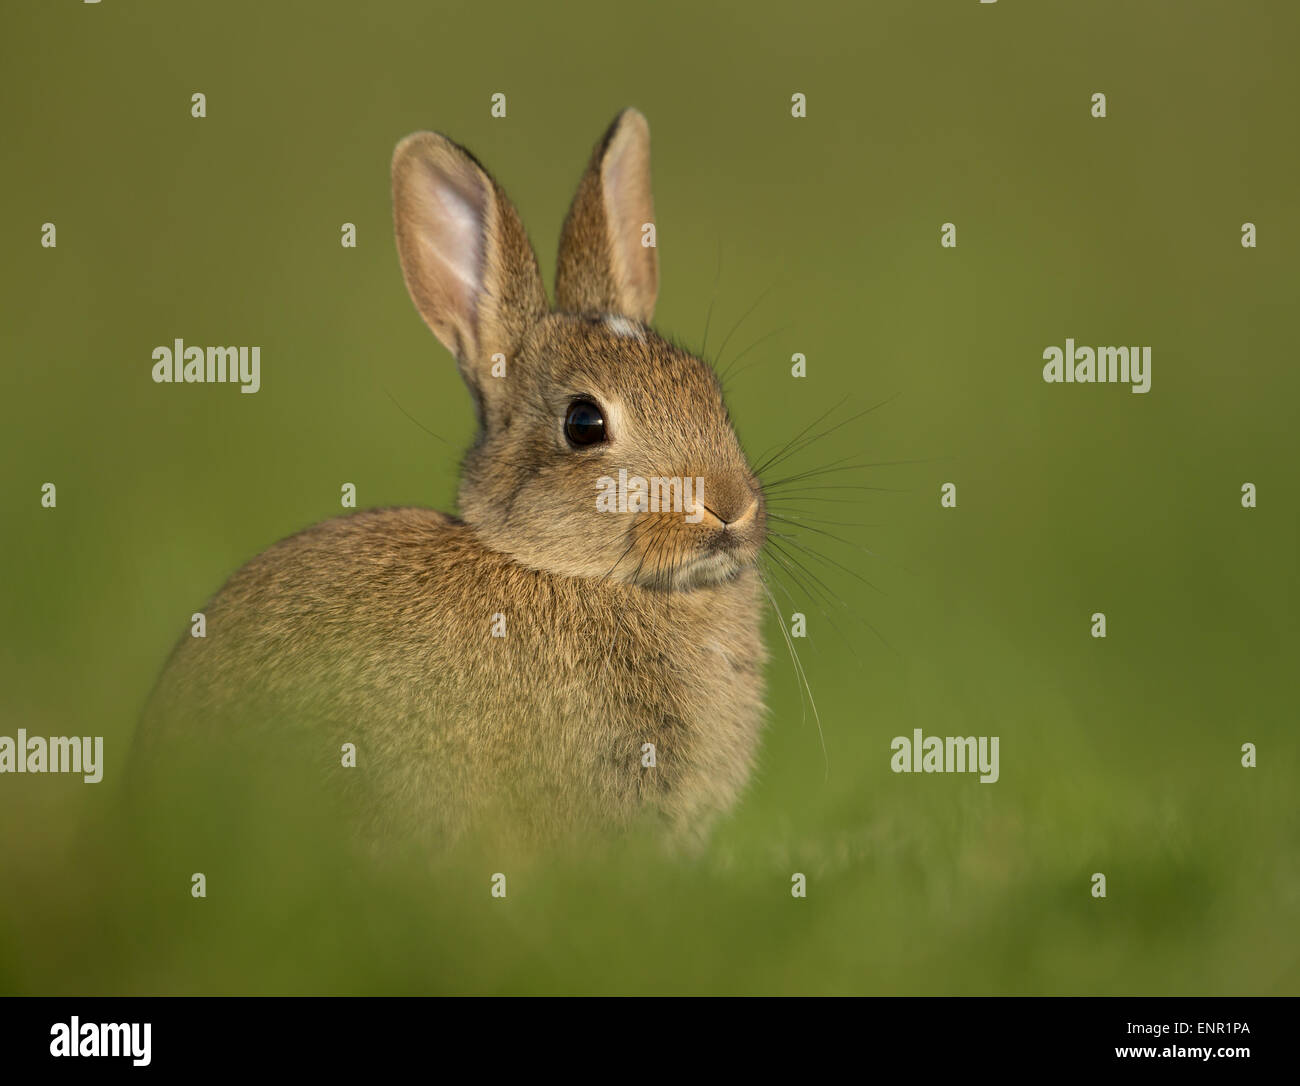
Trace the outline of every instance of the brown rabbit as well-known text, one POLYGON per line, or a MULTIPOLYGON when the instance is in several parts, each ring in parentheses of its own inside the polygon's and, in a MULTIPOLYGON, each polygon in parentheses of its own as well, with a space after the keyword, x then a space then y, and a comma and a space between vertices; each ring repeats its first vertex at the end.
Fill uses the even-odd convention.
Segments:
POLYGON ((738 443, 712 368, 649 330, 659 284, 656 249, 643 243, 643 226, 653 222, 647 122, 631 109, 620 113, 594 151, 562 230, 553 311, 531 246, 512 203, 470 153, 440 134, 416 133, 397 145, 392 165, 396 241, 406 283, 418 311, 457 362, 475 403, 479 432, 464 460, 459 519, 417 507, 368 511, 323 522, 268 549, 235 573, 205 609, 207 636, 182 638, 152 698, 143 734, 195 746, 258 722, 302 736, 319 762, 361 780, 377 825, 453 836, 493 809, 527 833, 552 836, 583 826, 625 826, 644 812, 665 819, 675 833, 697 838, 736 801, 753 768, 763 709, 762 584, 755 563, 766 532, 763 493, 738 443), (647 504, 634 493, 638 480, 678 479, 685 502, 647 504), (339 769, 342 743, 356 744, 357 770, 339 769))

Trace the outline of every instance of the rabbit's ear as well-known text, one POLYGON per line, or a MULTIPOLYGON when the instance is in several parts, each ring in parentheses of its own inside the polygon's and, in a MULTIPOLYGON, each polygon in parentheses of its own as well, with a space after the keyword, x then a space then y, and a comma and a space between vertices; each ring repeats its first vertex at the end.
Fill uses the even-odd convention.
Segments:
POLYGON ((494 352, 511 356, 527 332, 549 310, 537 260, 515 210, 503 192, 470 153, 440 134, 422 132, 406 137, 395 149, 392 166, 395 233, 400 260, 408 290, 421 316, 457 360, 463 377, 481 401, 494 352))
POLYGON ((645 117, 635 109, 626 109, 616 118, 596 148, 569 211, 560 238, 555 300, 559 309, 579 313, 615 313, 648 323, 652 320, 658 289, 658 266, 653 229, 653 202, 650 176, 649 129, 645 117))

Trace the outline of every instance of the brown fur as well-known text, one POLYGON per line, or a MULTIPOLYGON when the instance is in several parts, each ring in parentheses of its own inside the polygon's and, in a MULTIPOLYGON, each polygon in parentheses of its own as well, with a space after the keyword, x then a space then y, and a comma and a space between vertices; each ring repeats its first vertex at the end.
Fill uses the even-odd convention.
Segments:
POLYGON ((460 497, 463 521, 422 509, 377 510, 326 521, 271 547, 237 572, 206 607, 207 638, 182 638, 150 704, 145 733, 197 742, 259 720, 305 738, 312 760, 337 767, 340 742, 356 742, 372 824, 455 834, 492 810, 530 834, 549 837, 583 826, 623 827, 644 814, 662 817, 678 835, 698 837, 736 801, 752 772, 762 715, 761 583, 754 565, 765 529, 762 495, 731 427, 716 378, 708 365, 663 341, 639 321, 653 311, 657 268, 630 231, 609 229, 611 219, 630 222, 649 210, 648 131, 640 114, 626 110, 598 146, 563 229, 559 295, 584 312, 548 312, 537 263, 513 207, 473 157, 444 137, 424 132, 401 142, 394 157, 395 226, 404 273, 417 309, 456 358, 479 407, 480 432, 465 461, 460 497), (705 478, 703 521, 689 524, 680 512, 610 513, 596 510, 597 478, 630 474, 705 478), (573 449, 563 435, 569 402, 583 396, 603 405, 610 443, 573 449), (506 354, 507 376, 492 376, 491 355, 506 354), (646 743, 656 746, 656 767, 641 765, 646 743), (505 637, 491 636, 496 614, 504 617, 505 637))

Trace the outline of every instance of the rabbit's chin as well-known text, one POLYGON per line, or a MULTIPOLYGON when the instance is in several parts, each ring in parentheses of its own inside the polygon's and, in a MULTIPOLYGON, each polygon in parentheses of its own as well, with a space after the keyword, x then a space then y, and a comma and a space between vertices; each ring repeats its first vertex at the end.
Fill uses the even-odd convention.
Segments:
POLYGON ((702 555, 674 572, 671 583, 645 586, 665 588, 675 591, 687 591, 716 586, 733 581, 752 565, 725 551, 717 551, 702 555))

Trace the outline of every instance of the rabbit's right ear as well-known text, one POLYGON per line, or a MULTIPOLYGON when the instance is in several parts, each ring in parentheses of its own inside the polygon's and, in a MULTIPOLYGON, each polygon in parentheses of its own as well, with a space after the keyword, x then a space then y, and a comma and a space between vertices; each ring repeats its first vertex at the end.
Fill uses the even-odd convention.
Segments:
POLYGON ((537 260, 516 212, 505 195, 469 152, 440 134, 423 132, 406 137, 396 148, 392 164, 394 218, 397 247, 406 284, 418 311, 439 339, 457 359, 459 370, 482 405, 495 353, 511 357, 530 327, 549 311, 537 260))
POLYGON ((562 228, 556 280, 556 308, 579 314, 620 314, 648 324, 652 320, 658 292, 657 248, 647 242, 646 228, 653 226, 654 218, 650 171, 649 126, 641 112, 630 108, 620 112, 597 145, 562 228))

